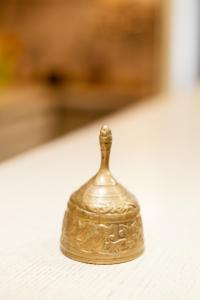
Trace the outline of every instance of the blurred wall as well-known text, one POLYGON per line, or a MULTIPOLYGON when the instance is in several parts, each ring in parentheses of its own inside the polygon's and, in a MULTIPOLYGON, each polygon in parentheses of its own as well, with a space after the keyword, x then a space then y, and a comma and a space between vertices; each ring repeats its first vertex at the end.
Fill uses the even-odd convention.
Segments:
POLYGON ((22 79, 38 77, 52 70, 62 70, 69 79, 76 80, 88 80, 105 81, 120 84, 131 84, 134 89, 146 89, 148 95, 155 86, 155 73, 157 62, 157 54, 156 33, 158 29, 158 12, 159 6, 158 1, 152 0, 74 0, 76 1, 52 0, 29 1, 21 0, 10 0, 1 2, 2 10, 1 22, 4 29, 16 34, 21 44, 22 53, 17 77, 22 79))
POLYGON ((162 89, 165 91, 176 91, 189 90, 195 86, 199 82, 200 40, 200 4, 199 0, 169 0, 163 1, 162 8, 163 31, 162 46, 162 58, 161 67, 162 89))
POLYGON ((160 5, 159 0, 15 0, 1 0, 0 5, 0 146, 0 160, 5 159, 50 140, 117 110, 131 103, 137 103, 157 92, 157 79, 156 75, 159 63, 160 5))

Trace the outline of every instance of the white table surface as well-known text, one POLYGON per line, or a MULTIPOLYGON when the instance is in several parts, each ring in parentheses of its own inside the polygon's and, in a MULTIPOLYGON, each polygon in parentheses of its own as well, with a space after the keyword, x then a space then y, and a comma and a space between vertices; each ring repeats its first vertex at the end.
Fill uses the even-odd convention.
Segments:
POLYGON ((56 141, 22 155, 0 165, 0 300, 15 299, 57 299, 80 300, 125 299, 200 300, 200 90, 188 95, 162 97, 158 100, 127 109, 56 141), (116 178, 137 196, 140 202, 144 226, 146 250, 141 257, 128 263, 106 266, 90 265, 77 262, 64 257, 59 250, 59 242, 62 220, 69 194, 96 172, 99 164, 98 132, 102 123, 106 123, 112 127, 114 136, 111 158, 111 170, 116 178))

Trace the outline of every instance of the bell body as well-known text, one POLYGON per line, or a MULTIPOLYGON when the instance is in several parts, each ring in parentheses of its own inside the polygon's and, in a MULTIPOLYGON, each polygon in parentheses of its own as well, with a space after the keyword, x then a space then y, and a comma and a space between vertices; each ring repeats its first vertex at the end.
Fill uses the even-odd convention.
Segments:
POLYGON ((61 239, 61 251, 67 256, 75 260, 88 263, 101 264, 111 264, 124 262, 134 259, 142 253, 144 249, 143 230, 139 206, 135 197, 120 184, 115 179, 110 173, 108 164, 111 144, 112 140, 111 131, 107 126, 103 126, 100 133, 100 141, 102 157, 101 158, 101 167, 97 174, 92 178, 78 190, 71 195, 64 217, 61 239))

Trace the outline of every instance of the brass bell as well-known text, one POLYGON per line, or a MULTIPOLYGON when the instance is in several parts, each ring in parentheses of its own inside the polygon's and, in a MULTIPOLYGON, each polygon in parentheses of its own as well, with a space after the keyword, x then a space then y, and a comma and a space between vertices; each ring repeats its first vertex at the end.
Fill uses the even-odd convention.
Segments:
POLYGON ((87 263, 100 264, 111 264, 125 262, 133 259, 140 255, 144 249, 143 231, 139 205, 135 197, 120 184, 116 180, 111 174, 109 167, 109 159, 112 140, 112 134, 110 129, 106 124, 101 128, 99 137, 101 150, 101 163, 100 168, 96 175, 71 195, 66 212, 64 216, 61 239, 61 250, 63 254, 72 259, 87 263))

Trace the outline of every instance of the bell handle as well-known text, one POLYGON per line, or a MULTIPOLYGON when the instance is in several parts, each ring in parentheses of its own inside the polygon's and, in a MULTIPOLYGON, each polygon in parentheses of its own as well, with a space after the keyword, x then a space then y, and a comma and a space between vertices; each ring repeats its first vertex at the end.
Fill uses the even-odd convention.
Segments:
POLYGON ((99 138, 100 145, 101 151, 101 160, 100 171, 101 169, 105 169, 109 170, 109 163, 110 153, 112 142, 112 134, 111 130, 108 125, 103 125, 101 128, 99 138))

